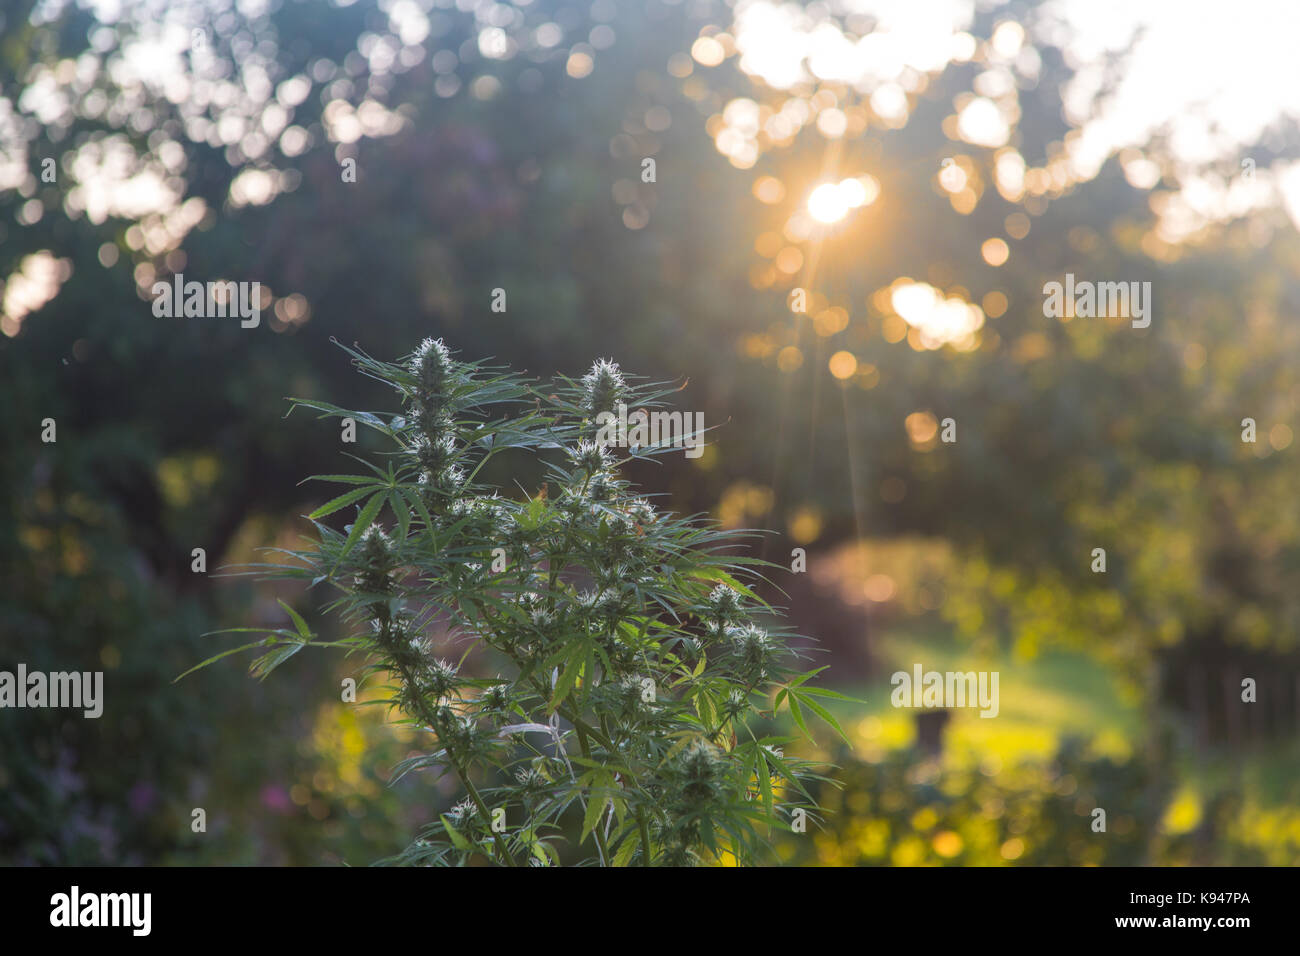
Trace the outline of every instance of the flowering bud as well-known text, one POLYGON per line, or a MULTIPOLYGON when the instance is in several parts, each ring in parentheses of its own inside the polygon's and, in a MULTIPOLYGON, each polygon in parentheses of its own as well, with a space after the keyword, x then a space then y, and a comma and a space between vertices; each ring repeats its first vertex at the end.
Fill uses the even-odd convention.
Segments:
POLYGON ((593 418, 602 412, 614 412, 618 402, 624 398, 627 390, 625 382, 618 364, 608 360, 602 359, 596 362, 582 380, 582 385, 584 390, 583 405, 588 416, 593 418))
POLYGON ((393 566, 393 543, 389 536, 378 526, 372 525, 362 534, 360 545, 362 569, 355 579, 356 586, 361 590, 368 593, 383 594, 390 590, 389 573, 393 566))
POLYGON ((437 394, 443 391, 454 367, 449 351, 441 339, 435 340, 426 338, 414 352, 410 361, 410 370, 416 375, 422 395, 429 396, 437 394))
POLYGON ((742 605, 739 593, 727 585, 719 584, 711 591, 707 602, 710 609, 715 616, 724 622, 735 622, 742 613, 742 605))
POLYGON ((419 437, 413 442, 412 450, 422 466, 427 472, 439 473, 451 463, 456 453, 455 440, 450 436, 445 436, 431 441, 424 437, 419 437))
POLYGON ((604 473, 612 467, 613 461, 605 446, 592 441, 581 441, 577 447, 568 451, 568 456, 573 465, 588 475, 594 475, 604 473))
POLYGON ((738 669, 741 676, 752 684, 766 678, 768 666, 773 656, 774 648, 766 632, 760 628, 750 625, 745 627, 730 629, 728 633, 732 643, 732 652, 738 660, 738 669))

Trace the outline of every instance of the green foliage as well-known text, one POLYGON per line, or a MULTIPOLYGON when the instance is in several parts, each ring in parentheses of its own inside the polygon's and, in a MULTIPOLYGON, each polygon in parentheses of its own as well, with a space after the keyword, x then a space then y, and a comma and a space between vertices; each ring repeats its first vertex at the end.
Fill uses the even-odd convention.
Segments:
MULTIPOLYGON (((598 417, 621 402, 633 408, 659 407, 672 389, 629 381, 615 363, 600 360, 580 381, 563 380, 543 390, 501 370, 455 360, 440 341, 427 340, 401 364, 387 364, 348 348, 360 371, 391 386, 403 400, 400 412, 371 414, 303 398, 294 405, 354 420, 383 434, 395 449, 365 474, 318 476, 351 487, 308 515, 316 534, 304 550, 277 551, 285 563, 252 565, 240 573, 302 581, 338 592, 325 606, 349 631, 338 640, 324 641, 286 604, 293 628, 258 629, 263 639, 216 655, 198 668, 243 650, 260 650, 251 671, 263 678, 305 647, 334 647, 361 654, 400 722, 428 735, 428 751, 397 766, 394 781, 418 769, 454 774, 467 798, 426 828, 396 863, 462 865, 478 859, 508 865, 568 863, 559 846, 577 820, 577 862, 604 865, 674 865, 773 862, 772 835, 797 805, 816 818, 809 784, 821 780, 808 762, 784 755, 790 739, 772 734, 767 725, 784 704, 805 734, 809 712, 841 731, 820 700, 841 695, 807 684, 821 670, 801 671, 787 632, 752 588, 762 562, 734 554, 735 538, 700 519, 661 511, 621 477, 614 447, 601 441, 598 417), (514 470, 530 457, 544 461, 547 479, 538 494, 509 497, 481 477, 494 458, 507 455, 514 470), (428 635, 435 630, 468 645, 458 663, 436 658, 428 635), (465 659, 477 648, 508 676, 473 677, 465 659), (322 520, 353 506, 357 517, 341 530, 322 520)), ((632 450, 635 457, 653 457, 671 450, 664 445, 632 450)))
POLYGON ((1176 790, 1168 753, 1163 748, 1122 759, 1095 754, 1080 737, 1068 737, 1046 758, 1023 757, 991 774, 977 765, 959 766, 909 747, 863 759, 846 748, 836 755, 838 786, 813 790, 826 810, 828 826, 811 841, 788 839, 789 858, 799 865, 910 866, 1131 866, 1286 865, 1294 860, 1300 841, 1300 815, 1290 806, 1266 808, 1243 796, 1235 787, 1211 789, 1199 797, 1176 790), (1096 808, 1107 810, 1105 833, 1094 830, 1096 808))
POLYGON ((914 749, 894 751, 871 763, 843 753, 839 777, 843 788, 821 794, 835 825, 816 839, 816 860, 811 847, 796 844, 797 862, 818 862, 824 865, 1107 865, 1136 866, 1177 855, 1186 838, 1174 847, 1162 836, 1161 821, 1168 797, 1166 766, 1147 760, 1116 761, 1089 755, 1079 740, 1067 740, 1049 761, 1023 760, 992 776, 975 767, 960 769, 944 765, 914 749), (1092 810, 1109 808, 1106 833, 1094 833, 1092 810))

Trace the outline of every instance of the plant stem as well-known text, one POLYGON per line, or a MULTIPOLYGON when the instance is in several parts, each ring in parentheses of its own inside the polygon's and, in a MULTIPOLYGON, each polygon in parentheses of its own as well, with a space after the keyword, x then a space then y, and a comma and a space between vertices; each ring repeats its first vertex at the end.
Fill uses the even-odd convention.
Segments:
MULTIPOLYGON (((460 768, 453 761, 456 771, 482 816, 491 830, 491 817, 483 800, 466 773, 461 773, 460 768)), ((508 866, 515 867, 519 865, 510 852, 501 834, 492 829, 491 831, 498 853, 504 855, 508 866)))
MULTIPOLYGON (((475 804, 484 821, 488 823, 497 852, 511 868, 519 865, 511 853, 501 834, 491 829, 491 816, 484 802, 469 777, 467 769, 461 767, 455 758, 449 746, 443 746, 447 757, 447 761, 475 804)), ((436 723, 428 711, 426 702, 420 698, 418 706, 420 717, 427 727, 435 729, 436 723)), ((399 663, 398 667, 408 685, 413 685, 413 678, 408 668, 399 663)))
POLYGON ((652 850, 643 808, 637 807, 636 814, 642 846, 642 865, 648 867, 652 865, 652 850))

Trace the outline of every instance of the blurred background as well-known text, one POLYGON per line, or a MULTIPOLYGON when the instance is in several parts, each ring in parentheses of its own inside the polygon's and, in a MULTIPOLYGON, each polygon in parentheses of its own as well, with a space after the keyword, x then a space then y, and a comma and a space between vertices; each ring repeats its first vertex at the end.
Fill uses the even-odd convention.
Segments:
POLYGON ((803 5, 762 0, 355 0, 6 0, 0 24, 0 669, 104 670, 106 711, 98 721, 60 710, 0 711, 0 863, 366 864, 397 851, 461 794, 431 777, 386 778, 418 742, 385 723, 384 709, 340 703, 341 656, 305 655, 260 684, 235 659, 172 684, 180 672, 232 643, 215 628, 284 622, 281 596, 327 634, 332 626, 305 595, 192 572, 191 549, 205 548, 209 571, 294 542, 329 489, 300 479, 352 467, 334 423, 286 413, 289 395, 388 409, 391 397, 352 370, 333 338, 392 360, 427 336, 542 377, 580 374, 601 355, 640 375, 685 382, 678 404, 719 426, 702 458, 674 457, 634 475, 669 508, 770 531, 760 553, 783 566, 803 547, 807 573, 774 574, 772 595, 823 649, 827 684, 866 701, 837 708, 853 745, 825 736, 806 750, 838 765, 824 830, 786 838, 781 853, 800 865, 1300 863, 1300 479, 1294 430, 1300 427, 1300 65, 1292 48, 1300 11, 1292 2, 1111 3, 1092 0, 831 0, 803 5), (995 670, 1001 675, 999 717, 891 708, 889 675, 921 663, 928 670, 995 670), (153 316, 151 286, 174 276, 261 282, 262 322, 153 316), (1044 317, 1043 283, 1077 278, 1152 283, 1153 319, 1044 317), (1091 832, 1093 807, 1107 809, 1107 833, 1091 832), (206 808, 207 833, 191 832, 192 808, 206 808), (1241 703, 1242 679, 1257 682, 1257 702, 1241 703), (57 443, 41 441, 43 419, 57 421, 57 443))

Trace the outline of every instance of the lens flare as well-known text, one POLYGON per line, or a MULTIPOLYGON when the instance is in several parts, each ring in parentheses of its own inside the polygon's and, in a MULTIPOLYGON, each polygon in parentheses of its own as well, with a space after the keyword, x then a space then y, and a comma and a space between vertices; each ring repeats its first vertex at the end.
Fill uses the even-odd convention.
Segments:
POLYGON ((824 183, 817 186, 810 194, 807 203, 808 214, 815 220, 823 224, 831 224, 842 221, 853 210, 871 204, 879 193, 879 185, 871 176, 848 178, 836 183, 824 183))

